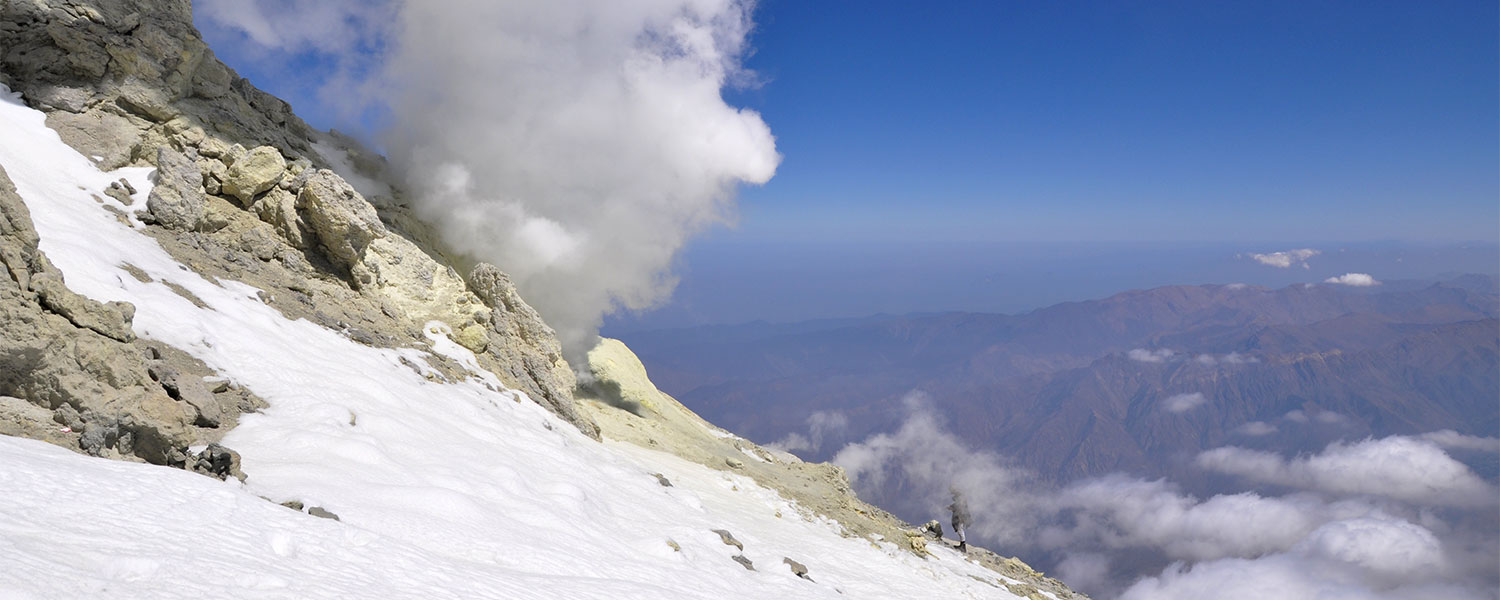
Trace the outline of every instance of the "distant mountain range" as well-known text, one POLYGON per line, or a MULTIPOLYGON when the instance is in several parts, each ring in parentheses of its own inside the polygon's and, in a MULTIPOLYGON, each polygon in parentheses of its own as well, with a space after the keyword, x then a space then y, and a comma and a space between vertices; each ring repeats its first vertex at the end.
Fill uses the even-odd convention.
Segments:
POLYGON ((1102 300, 1064 303, 1024 314, 943 313, 780 324, 762 323, 643 332, 623 336, 648 366, 657 385, 709 419, 757 441, 772 442, 796 433, 809 441, 798 452, 811 459, 827 459, 845 443, 897 427, 908 411, 899 400, 912 390, 925 391, 950 428, 973 445, 1011 455, 1046 479, 1065 480, 1122 470, 1148 476, 1163 474, 1201 450, 1227 444, 1311 451, 1332 440, 1450 430, 1493 437, 1500 428, 1499 294, 1492 276, 1466 275, 1438 282, 1395 281, 1371 287, 1305 283, 1277 289, 1238 285, 1172 286, 1118 294, 1102 300), (836 427, 809 428, 809 417, 819 412, 838 415, 836 427))

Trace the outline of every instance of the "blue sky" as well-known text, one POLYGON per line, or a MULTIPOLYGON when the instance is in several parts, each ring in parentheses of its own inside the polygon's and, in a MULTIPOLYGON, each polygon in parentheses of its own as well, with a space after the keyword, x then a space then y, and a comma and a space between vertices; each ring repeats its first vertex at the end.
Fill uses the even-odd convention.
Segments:
POLYGON ((1388 3, 1378 2, 1104 2, 929 2, 762 1, 751 67, 763 74, 767 84, 731 97, 764 113, 786 158, 775 180, 745 195, 743 236, 813 238, 835 231, 852 238, 1011 240, 1495 240, 1497 227, 1497 19, 1495 2, 1388 3))

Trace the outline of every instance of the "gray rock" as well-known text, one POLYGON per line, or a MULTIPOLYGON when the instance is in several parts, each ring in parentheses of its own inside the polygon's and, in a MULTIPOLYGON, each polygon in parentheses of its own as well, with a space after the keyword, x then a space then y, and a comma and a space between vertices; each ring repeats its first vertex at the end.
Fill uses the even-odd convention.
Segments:
POLYGON ((664 487, 674 487, 670 480, 660 473, 651 473, 657 480, 660 485, 664 487))
POLYGON ((98 109, 80 113, 53 111, 46 116, 47 125, 59 134, 63 141, 87 157, 101 157, 94 163, 104 170, 112 170, 131 164, 134 150, 141 142, 144 136, 146 122, 98 109))
POLYGON ((148 372, 152 378, 158 381, 169 396, 176 400, 187 403, 195 411, 194 424, 200 427, 217 428, 224 422, 226 411, 201 378, 193 376, 182 376, 177 370, 166 364, 158 362, 148 366, 148 372))
MULTIPOLYGON (((294 248, 303 249, 308 247, 308 241, 305 233, 310 229, 297 208, 298 199, 286 190, 274 189, 257 200, 250 209, 264 222, 272 226, 278 235, 294 248)), ((261 258, 262 252, 256 251, 256 257, 261 258)))
POLYGON ((154 221, 168 228, 181 231, 195 231, 203 228, 206 214, 206 199, 204 193, 202 171, 189 157, 166 146, 157 148, 155 183, 147 200, 147 208, 154 221))
POLYGON ((191 470, 221 479, 233 477, 243 482, 247 477, 241 469, 241 459, 237 452, 215 443, 209 445, 196 457, 191 466, 191 470))
POLYGON ((285 161, 278 149, 268 146, 259 146, 248 152, 244 157, 236 159, 229 167, 221 184, 222 193, 237 198, 243 206, 249 207, 256 196, 274 187, 281 179, 285 169, 285 161))
POLYGON ((736 539, 729 531, 721 529, 710 530, 719 535, 723 543, 727 545, 731 545, 742 551, 744 548, 743 544, 736 539))
POLYGON ((788 557, 784 557, 783 562, 788 565, 793 573, 800 578, 811 580, 809 576, 807 567, 801 563, 788 557))
POLYGON ((350 185, 332 171, 319 169, 306 179, 297 197, 297 207, 305 212, 308 223, 332 262, 352 271, 360 263, 366 249, 373 240, 386 235, 386 230, 373 207, 350 185))
POLYGON ((733 556, 732 559, 740 564, 748 570, 753 571, 757 570, 753 567, 753 562, 747 557, 741 554, 733 556))
POLYGON ((32 290, 38 294, 41 304, 49 310, 62 316, 79 327, 86 328, 120 342, 130 342, 136 338, 130 326, 134 315, 134 307, 128 303, 116 302, 101 304, 68 290, 59 275, 52 273, 41 273, 33 276, 30 281, 32 290))
POLYGON ((321 507, 313 506, 308 508, 307 513, 312 516, 339 521, 341 520, 338 515, 321 507))

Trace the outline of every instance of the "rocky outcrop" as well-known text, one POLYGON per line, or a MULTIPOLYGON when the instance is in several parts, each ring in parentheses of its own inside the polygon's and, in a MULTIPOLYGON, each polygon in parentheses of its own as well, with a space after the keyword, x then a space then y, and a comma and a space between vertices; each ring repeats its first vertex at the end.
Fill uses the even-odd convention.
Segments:
POLYGON ((563 359, 561 347, 552 329, 544 323, 539 314, 522 299, 507 276, 492 265, 481 263, 471 270, 469 281, 474 292, 491 311, 483 352, 513 380, 523 382, 522 389, 570 422, 581 423, 580 428, 594 437, 598 436, 599 427, 576 407, 573 394, 575 383, 574 373, 563 359))
POLYGON ((175 121, 192 136, 211 136, 253 146, 271 146, 288 155, 306 154, 313 131, 297 118, 286 103, 259 90, 217 60, 192 25, 190 0, 15 0, 0 3, 0 82, 24 94, 33 105, 49 111, 49 123, 67 142, 88 156, 100 156, 104 169, 150 161, 169 134, 165 124, 175 121))
MULTIPOLYGON (((451 325, 456 341, 478 354, 481 365, 594 438, 599 428, 573 406, 573 375, 552 332, 500 274, 470 286, 453 265, 466 262, 437 252, 434 240, 409 233, 425 229, 403 210, 385 213, 406 226, 391 230, 376 207, 329 166, 338 164, 368 171, 355 179, 378 189, 390 208, 401 206, 399 188, 381 180, 384 163, 343 136, 314 132, 281 101, 261 91, 216 60, 192 25, 189 0, 0 0, 0 80, 47 114, 47 122, 64 141, 106 169, 129 165, 156 167, 155 185, 138 216, 171 255, 203 275, 243 281, 264 290, 268 301, 290 318, 305 318, 341 331, 363 343, 387 346, 426 346, 422 325, 435 319, 451 325), (346 154, 324 158, 313 146, 346 154)), ((129 326, 112 328, 126 307, 73 307, 64 285, 40 283, 51 309, 94 331, 128 342, 129 326)), ((129 199, 123 188, 99 192, 129 199)))
POLYGON ((175 350, 136 338, 130 327, 135 307, 125 303, 101 303, 69 291, 62 276, 42 252, 27 208, 0 167, 0 263, 5 267, 0 282, 0 393, 6 399, 0 407, 0 433, 43 439, 94 455, 118 457, 190 468, 188 446, 215 441, 236 422, 238 414, 259 407, 257 398, 227 385, 211 390, 202 382, 211 372, 200 363, 175 350))

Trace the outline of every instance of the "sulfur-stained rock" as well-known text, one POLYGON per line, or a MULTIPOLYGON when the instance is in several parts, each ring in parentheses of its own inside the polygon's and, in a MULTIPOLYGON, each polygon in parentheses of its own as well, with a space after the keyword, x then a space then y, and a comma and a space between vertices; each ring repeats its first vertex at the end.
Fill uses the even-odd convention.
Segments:
POLYGON ((276 149, 268 146, 260 146, 251 150, 244 156, 235 160, 229 168, 221 185, 222 193, 237 198, 243 206, 249 207, 256 196, 270 189, 279 182, 284 172, 286 163, 280 152, 276 149))
POLYGON ((308 229, 297 209, 297 198, 290 193, 279 189, 273 189, 259 199, 251 206, 251 210, 264 222, 272 226, 277 233, 293 247, 300 249, 307 247, 306 231, 308 229))

